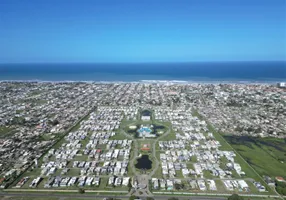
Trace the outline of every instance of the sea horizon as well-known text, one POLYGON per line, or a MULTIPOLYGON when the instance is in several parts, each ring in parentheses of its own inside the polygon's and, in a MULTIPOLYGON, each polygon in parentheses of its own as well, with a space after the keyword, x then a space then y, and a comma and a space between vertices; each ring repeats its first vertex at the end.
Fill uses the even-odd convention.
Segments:
POLYGON ((120 63, 0 63, 0 81, 11 81, 54 82, 165 82, 174 82, 197 83, 201 82, 206 83, 216 82, 239 83, 265 83, 286 82, 286 61, 223 61, 201 62, 178 62, 120 63))

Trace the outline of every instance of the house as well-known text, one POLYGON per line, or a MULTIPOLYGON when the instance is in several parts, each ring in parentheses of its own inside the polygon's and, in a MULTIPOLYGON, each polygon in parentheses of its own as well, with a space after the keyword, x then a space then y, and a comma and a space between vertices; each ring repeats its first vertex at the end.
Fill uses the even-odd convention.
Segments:
POLYGON ((255 182, 253 183, 260 193, 261 192, 265 192, 266 190, 266 188, 259 182, 255 182))
POLYGON ((152 181, 153 189, 157 190, 158 188, 159 190, 159 180, 156 178, 152 178, 152 181))
POLYGON ((249 191, 250 190, 248 184, 243 180, 238 180, 239 187, 244 191, 249 191))
MULTIPOLYGON (((29 179, 29 177, 25 177, 23 178, 17 183, 16 188, 19 188, 23 186, 29 179)), ((0 183, 1 185, 1 180, 0 183)))
POLYGON ((191 189, 197 189, 198 187, 198 186, 195 180, 190 180, 189 184, 190 184, 191 189))
POLYGON ((115 179, 115 186, 121 186, 122 182, 122 178, 119 177, 115 179))
POLYGON ((218 190, 217 189, 216 185, 214 180, 207 180, 208 186, 209 186, 209 190, 214 191, 218 190))
POLYGON ((53 183, 54 183, 55 177, 50 177, 46 183, 45 182, 44 188, 48 188, 52 187, 53 183))
POLYGON ((43 178, 41 177, 37 177, 37 178, 33 180, 29 186, 29 187, 36 188, 40 182, 43 178))
POLYGON ((112 175, 110 178, 109 176, 108 185, 113 185, 114 183, 114 177, 112 175))
POLYGON ((167 190, 173 190, 174 186, 173 181, 168 179, 166 184, 167 188, 167 190))
POLYGON ((79 178, 78 182, 78 186, 82 187, 83 186, 85 185, 86 177, 87 176, 83 176, 79 178))
POLYGON ((124 186, 128 186, 130 179, 130 177, 123 177, 122 185, 124 186))
POLYGON ((227 190, 233 191, 234 189, 232 184, 230 180, 223 180, 223 182, 227 190))
POLYGON ((53 184, 52 187, 59 187, 60 183, 62 179, 60 176, 57 176, 57 178, 56 176, 53 184))
POLYGON ((160 181, 160 186, 161 190, 165 190, 166 188, 166 181, 164 179, 160 179, 159 183, 160 181))
POLYGON ((100 182, 100 177, 95 177, 93 183, 95 186, 99 186, 100 182))
POLYGON ((270 186, 275 186, 275 181, 271 179, 272 178, 268 176, 264 176, 266 177, 264 178, 266 183, 270 186))
POLYGON ((283 177, 275 177, 275 179, 279 182, 286 182, 283 177))
POLYGON ((150 121, 151 117, 149 116, 142 116, 141 119, 143 121, 150 121))
POLYGON ((91 177, 87 177, 86 182, 85 184, 89 186, 91 186, 93 182, 93 179, 95 178, 91 177))
POLYGON ((197 183, 199 187, 200 190, 204 191, 208 188, 206 188, 205 181, 203 180, 198 180, 197 183))
POLYGON ((184 168, 183 170, 182 168, 182 173, 184 177, 187 177, 189 174, 190 173, 188 169, 184 168))
POLYGON ((60 185, 60 187, 66 187, 68 183, 71 178, 70 177, 66 177, 62 179, 60 185))
POLYGON ((76 177, 72 177, 69 181, 67 185, 67 186, 71 186, 75 185, 76 182, 78 178, 76 177))

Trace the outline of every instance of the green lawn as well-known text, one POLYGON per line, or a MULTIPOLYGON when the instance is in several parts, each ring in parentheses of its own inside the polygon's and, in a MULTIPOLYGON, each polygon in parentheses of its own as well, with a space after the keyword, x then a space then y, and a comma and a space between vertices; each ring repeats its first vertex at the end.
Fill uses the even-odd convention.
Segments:
POLYGON ((215 185, 216 183, 217 190, 223 193, 228 193, 229 192, 225 187, 222 181, 223 180, 215 180, 215 185))
POLYGON ((152 177, 153 178, 163 178, 162 169, 161 163, 160 162, 159 166, 156 171, 152 177))
POLYGON ((3 198, 3 200, 41 200, 39 199, 44 200, 58 200, 61 198, 53 197, 28 197, 24 195, 21 197, 11 197, 3 198))
POLYGON ((273 138, 255 138, 244 136, 237 137, 235 136, 225 136, 226 139, 236 150, 261 176, 266 175, 273 177, 278 176, 282 176, 286 177, 286 141, 282 139, 281 140, 273 138))
POLYGON ((41 94, 43 92, 40 90, 34 90, 30 92, 29 95, 29 96, 33 96, 41 94))
POLYGON ((30 103, 35 106, 43 105, 47 103, 48 101, 44 99, 33 98, 32 96, 32 98, 24 99, 25 100, 20 100, 19 103, 30 103))
POLYGON ((158 140, 163 141, 168 141, 175 140, 176 139, 176 135, 174 131, 172 129, 171 131, 168 135, 164 135, 158 140))
POLYGON ((20 114, 24 112, 24 110, 16 110, 16 114, 20 114))
POLYGON ((214 177, 211 173, 210 171, 206 170, 203 171, 204 177, 204 178, 211 179, 215 178, 214 177))
POLYGON ((167 121, 153 120, 153 123, 162 125, 168 127, 170 127, 172 125, 171 122, 167 121))
POLYGON ((181 178, 185 178, 184 177, 181 170, 176 170, 176 178, 183 179, 181 178))
POLYGON ((261 192, 259 192, 257 188, 255 186, 251 181, 246 181, 252 194, 261 194, 261 192))
POLYGON ((37 100, 34 102, 38 105, 43 105, 47 103, 47 100, 41 99, 37 100))
POLYGON ((14 129, 6 126, 0 126, 0 135, 5 134, 13 130, 14 129))
POLYGON ((129 120, 123 119, 120 124, 120 128, 124 128, 128 126, 135 125, 137 122, 137 120, 131 120, 133 121, 129 120))
POLYGON ((120 140, 131 139, 127 137, 121 132, 117 133, 113 136, 109 138, 111 139, 109 140, 120 140))
POLYGON ((133 158, 135 155, 134 156, 135 152, 134 154, 135 143, 133 142, 132 142, 130 155, 127 171, 127 176, 131 176, 130 177, 134 175, 132 169, 134 166, 131 166, 131 162, 130 162, 133 158))
POLYGON ((276 198, 266 197, 247 197, 247 200, 274 200, 278 199, 277 200, 281 198, 276 198))
POLYGON ((78 168, 73 168, 69 170, 67 174, 67 176, 79 176, 80 174, 80 169, 78 168))

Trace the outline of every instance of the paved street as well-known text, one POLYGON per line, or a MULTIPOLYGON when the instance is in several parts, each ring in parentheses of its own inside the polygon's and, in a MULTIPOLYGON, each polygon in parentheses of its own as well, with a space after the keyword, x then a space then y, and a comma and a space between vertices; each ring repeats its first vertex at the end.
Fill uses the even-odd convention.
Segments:
MULTIPOLYGON (((6 197, 4 196, 11 197, 39 197, 39 199, 42 197, 47 197, 66 198, 73 198, 88 199, 92 199, 99 198, 97 199, 103 198, 110 197, 114 197, 116 196, 100 195, 96 194, 92 195, 88 194, 69 194, 51 193, 53 194, 47 193, 49 194, 41 193, 21 193, 23 194, 17 193, 0 193, 0 197, 6 197)), ((224 200, 227 198, 223 197, 218 197, 198 196, 182 196, 178 195, 177 198, 182 199, 201 200, 224 200)), ((154 197, 156 199, 167 199, 171 196, 167 195, 159 195, 154 197)), ((121 198, 125 199, 129 197, 122 195, 116 195, 117 198, 121 198)), ((141 198, 144 199, 144 197, 141 198)))

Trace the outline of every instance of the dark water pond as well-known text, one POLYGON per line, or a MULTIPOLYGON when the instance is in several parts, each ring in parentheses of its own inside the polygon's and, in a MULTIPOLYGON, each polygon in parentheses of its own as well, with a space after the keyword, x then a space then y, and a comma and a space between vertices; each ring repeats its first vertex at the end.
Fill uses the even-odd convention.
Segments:
POLYGON ((148 155, 142 155, 142 157, 136 160, 138 161, 136 165, 134 166, 138 169, 147 169, 147 170, 152 168, 152 161, 150 160, 148 155))
POLYGON ((157 129, 165 129, 166 127, 165 126, 157 125, 153 124, 153 128, 155 132, 157 129))
POLYGON ((148 110, 143 110, 141 113, 142 116, 151 116, 151 112, 148 110))
POLYGON ((243 145, 248 147, 252 149, 254 149, 255 148, 251 145, 256 145, 256 146, 261 148, 264 146, 266 146, 274 148, 279 151, 284 152, 286 152, 286 140, 282 141, 284 140, 273 138, 257 138, 246 136, 224 136, 224 137, 230 144, 237 145, 243 145))

